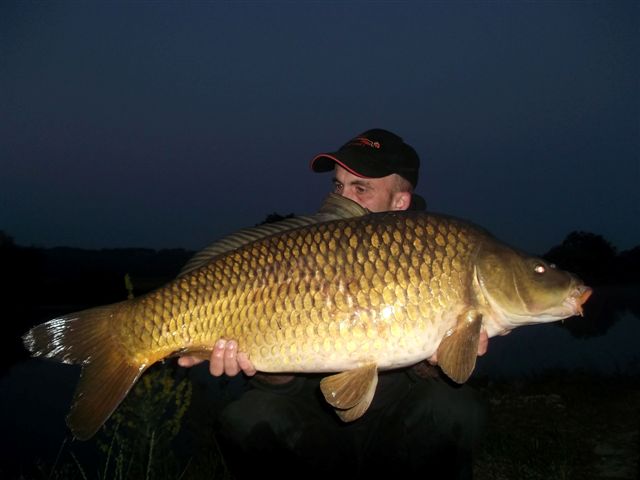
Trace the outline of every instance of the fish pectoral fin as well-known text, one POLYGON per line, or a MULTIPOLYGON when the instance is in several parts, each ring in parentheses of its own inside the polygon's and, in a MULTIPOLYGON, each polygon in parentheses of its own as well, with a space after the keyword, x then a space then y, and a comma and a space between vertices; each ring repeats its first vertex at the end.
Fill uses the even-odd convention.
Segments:
POLYGON ((321 381, 320 386, 322 392, 327 402, 336 409, 336 412, 341 419, 346 422, 351 422, 362 416, 368 408, 374 396, 378 380, 377 367, 376 363, 371 363, 364 366, 327 377, 321 381))
POLYGON ((482 315, 476 311, 471 309, 458 316, 458 321, 456 326, 444 337, 439 346, 437 352, 438 364, 448 377, 458 383, 463 383, 467 381, 474 369, 476 363, 479 339, 482 323, 482 315))

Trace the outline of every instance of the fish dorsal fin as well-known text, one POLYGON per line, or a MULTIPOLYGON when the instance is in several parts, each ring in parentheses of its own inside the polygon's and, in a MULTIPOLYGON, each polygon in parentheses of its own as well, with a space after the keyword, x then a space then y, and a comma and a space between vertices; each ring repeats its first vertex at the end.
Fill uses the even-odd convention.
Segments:
POLYGON ((377 366, 374 362, 364 366, 327 377, 322 380, 320 386, 322 392, 327 402, 336 409, 336 412, 341 419, 346 422, 351 422, 361 417, 367 410, 373 398, 378 381, 377 366))
POLYGON ((459 384, 464 383, 469 378, 475 367, 480 333, 482 325, 482 314, 472 309, 470 309, 458 316, 457 325, 444 337, 439 346, 437 352, 437 358, 438 364, 447 376, 459 384))
POLYGON ((318 213, 330 215, 336 219, 344 219, 362 216, 371 212, 354 201, 334 193, 330 193, 324 201, 318 213))
POLYGON ((242 229, 215 242, 195 254, 183 267, 178 276, 182 276, 210 262, 214 257, 234 250, 255 241, 282 232, 334 220, 350 218, 364 215, 370 212, 357 203, 333 193, 330 193, 317 213, 313 215, 292 217, 276 222, 263 224, 258 226, 242 229))

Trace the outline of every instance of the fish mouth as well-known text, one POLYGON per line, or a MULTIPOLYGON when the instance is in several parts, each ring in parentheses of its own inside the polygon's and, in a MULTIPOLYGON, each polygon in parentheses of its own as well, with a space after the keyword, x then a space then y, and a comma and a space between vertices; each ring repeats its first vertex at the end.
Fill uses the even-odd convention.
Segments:
POLYGON ((564 302, 563 302, 566 307, 568 307, 573 314, 574 315, 584 316, 583 306, 592 294, 594 289, 584 285, 580 285, 574 289, 564 302))

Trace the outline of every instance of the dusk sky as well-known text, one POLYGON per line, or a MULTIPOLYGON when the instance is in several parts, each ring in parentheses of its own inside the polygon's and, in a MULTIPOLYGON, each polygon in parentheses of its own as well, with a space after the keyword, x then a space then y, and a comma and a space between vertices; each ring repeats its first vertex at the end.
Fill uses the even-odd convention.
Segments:
POLYGON ((427 199, 430 209, 472 220, 508 243, 534 253, 543 253, 575 229, 601 234, 622 251, 640 243, 640 1, 559 1, 529 2, 293 2, 27 2, 0 2, 0 227, 20 245, 102 247, 201 248, 222 235, 262 221, 269 212, 312 214, 330 188, 331 174, 313 174, 308 163, 319 152, 333 151, 351 137, 373 127, 390 129, 415 147, 422 159, 422 171, 418 191, 427 199))

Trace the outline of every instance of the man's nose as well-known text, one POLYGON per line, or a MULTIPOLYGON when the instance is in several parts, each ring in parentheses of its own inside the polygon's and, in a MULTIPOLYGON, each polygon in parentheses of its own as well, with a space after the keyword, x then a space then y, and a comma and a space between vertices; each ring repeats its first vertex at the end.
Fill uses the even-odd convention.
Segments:
POLYGON ((338 194, 342 196, 343 197, 349 199, 353 201, 356 201, 356 197, 354 192, 345 190, 344 190, 338 194))

